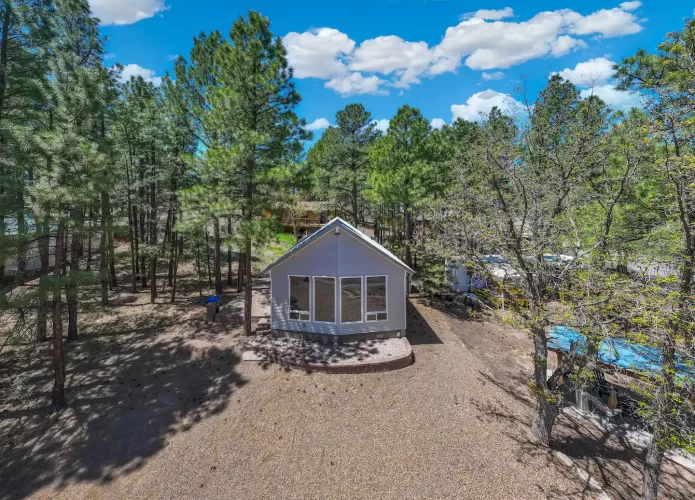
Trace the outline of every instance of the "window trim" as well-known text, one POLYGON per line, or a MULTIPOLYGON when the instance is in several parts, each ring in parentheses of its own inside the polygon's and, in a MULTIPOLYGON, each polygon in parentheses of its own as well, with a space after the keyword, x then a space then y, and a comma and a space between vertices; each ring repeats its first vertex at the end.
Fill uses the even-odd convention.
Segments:
POLYGON ((312 277, 308 275, 288 274, 288 317, 287 315, 289 321, 306 322, 311 322, 312 318, 312 304, 313 282, 312 277), (309 311, 299 310, 291 310, 291 277, 300 278, 309 278, 309 311), (292 312, 296 312, 300 315, 298 319, 291 318, 292 312), (301 314, 307 314, 309 317, 309 319, 301 319, 301 314))
POLYGON ((312 286, 311 303, 313 307, 311 318, 313 323, 322 324, 337 324, 336 317, 337 319, 337 306, 335 298, 336 292, 336 288, 335 283, 337 278, 334 276, 320 276, 311 276, 312 286), (315 278, 329 278, 334 280, 334 317, 334 321, 320 321, 315 319, 316 310, 315 303, 315 278))
POLYGON ((389 317, 388 308, 388 275, 369 275, 364 277, 364 285, 365 291, 364 298, 365 304, 364 311, 365 322, 371 323, 388 321, 388 315, 389 317), (385 310, 375 311, 369 311, 368 308, 367 301, 368 297, 366 292, 368 288, 367 282, 368 278, 381 278, 381 277, 385 278, 385 310), (380 319, 375 319, 371 320, 367 319, 368 315, 373 314, 380 314, 382 313, 386 314, 386 319, 378 320, 380 319))
POLYGON ((364 322, 364 296, 365 298, 364 289, 364 285, 365 281, 364 276, 341 276, 340 279, 340 324, 355 324, 364 322), (342 296, 342 279, 356 279, 358 278, 360 279, 360 319, 357 321, 352 321, 344 322, 343 319, 342 296))

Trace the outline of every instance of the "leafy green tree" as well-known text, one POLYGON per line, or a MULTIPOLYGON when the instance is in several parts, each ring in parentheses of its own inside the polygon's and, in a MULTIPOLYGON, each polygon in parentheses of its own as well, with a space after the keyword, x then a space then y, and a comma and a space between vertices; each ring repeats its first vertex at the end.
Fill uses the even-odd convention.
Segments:
POLYGON ((390 122, 387 134, 376 142, 369 152, 372 169, 369 179, 375 197, 384 202, 402 206, 404 222, 404 262, 412 268, 413 220, 413 212, 426 198, 435 194, 432 188, 438 181, 435 156, 430 138, 431 127, 418 109, 405 105, 398 110, 396 115, 390 122))
POLYGON ((616 75, 620 80, 620 88, 643 92, 645 108, 650 120, 649 131, 655 142, 657 157, 654 163, 656 177, 661 178, 667 191, 671 209, 678 215, 678 249, 674 257, 680 271, 675 287, 660 283, 659 293, 666 293, 670 304, 659 308, 659 320, 644 318, 652 334, 646 337, 657 339, 657 345, 662 348, 664 368, 658 383, 648 389, 644 411, 653 427, 652 439, 648 447, 643 474, 643 498, 652 500, 657 498, 661 465, 665 451, 681 444, 680 434, 674 431, 672 416, 678 413, 682 403, 675 374, 675 355, 681 345, 691 353, 695 352, 693 337, 691 313, 693 306, 693 275, 695 264, 695 192, 695 162, 693 158, 695 102, 692 97, 695 56, 692 49, 695 38, 695 20, 687 19, 682 31, 670 32, 654 54, 641 49, 633 56, 626 58, 616 66, 616 75))
POLYGON ((369 149, 380 133, 372 122, 371 114, 360 104, 350 104, 336 114, 336 126, 328 128, 308 153, 308 162, 314 174, 317 191, 323 199, 328 199, 335 206, 347 207, 351 221, 356 225, 362 221, 360 217, 360 206, 365 204, 364 192, 368 189, 369 157, 369 149))
POLYGON ((242 221, 238 229, 244 240, 245 268, 245 292, 244 331, 248 336, 251 332, 252 282, 252 242, 260 242, 268 222, 263 214, 272 203, 276 190, 274 174, 279 165, 298 158, 302 151, 301 140, 310 137, 304 129, 305 122, 297 117, 294 110, 301 98, 292 81, 292 70, 288 67, 285 49, 280 38, 273 37, 268 19, 251 10, 247 21, 242 18, 235 22, 229 35, 229 41, 220 45, 214 53, 217 85, 208 88, 206 97, 211 107, 210 112, 203 116, 203 126, 208 130, 215 130, 216 136, 208 152, 213 164, 225 169, 220 175, 230 173, 229 181, 241 191, 240 205, 242 221))

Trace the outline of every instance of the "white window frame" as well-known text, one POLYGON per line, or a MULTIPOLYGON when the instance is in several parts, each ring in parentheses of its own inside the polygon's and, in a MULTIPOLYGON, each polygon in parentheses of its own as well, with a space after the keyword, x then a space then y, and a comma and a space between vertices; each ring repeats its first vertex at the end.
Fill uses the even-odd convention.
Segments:
POLYGON ((288 274, 288 320, 292 321, 305 322, 311 322, 312 316, 312 303, 313 285, 313 281, 309 275, 302 275, 288 274), (297 310, 293 311, 291 308, 291 277, 300 278, 309 278, 309 311, 303 311, 297 310), (299 314, 299 318, 295 319, 290 316, 292 312, 296 312, 299 314), (306 314, 310 317, 307 319, 301 319, 301 314, 306 314))
POLYGON ((340 276, 340 287, 339 294, 340 306, 340 324, 355 324, 364 322, 364 300, 365 296, 364 292, 365 280, 363 276, 340 276), (360 279, 360 319, 357 321, 352 321, 344 322, 342 316, 343 313, 342 308, 342 279, 356 279, 358 278, 360 279))
POLYGON ((312 322, 320 324, 337 324, 337 320, 338 312, 337 314, 336 291, 336 284, 337 278, 334 276, 312 276, 311 279, 312 285, 311 302, 313 311, 312 312, 312 322), (316 310, 315 303, 315 282, 316 278, 328 278, 334 280, 334 321, 320 321, 315 319, 316 310))
POLYGON ((365 292, 364 295, 364 317, 366 322, 381 322, 388 321, 389 314, 388 311, 388 275, 369 275, 364 277, 364 288, 365 292), (367 299, 368 301, 367 293, 368 287, 367 282, 368 278, 380 278, 385 277, 385 305, 386 309, 379 311, 368 311, 367 299), (367 319, 369 315, 374 314, 382 314, 386 314, 386 319, 378 320, 380 319, 367 319))

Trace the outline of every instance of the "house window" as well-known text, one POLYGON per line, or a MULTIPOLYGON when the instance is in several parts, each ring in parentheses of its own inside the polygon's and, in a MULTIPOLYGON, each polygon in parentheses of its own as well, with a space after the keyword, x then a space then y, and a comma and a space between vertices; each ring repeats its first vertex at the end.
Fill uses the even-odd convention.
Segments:
POLYGON ((290 305, 289 318, 295 320, 310 321, 310 278, 306 276, 289 276, 290 286, 290 305))
POLYGON ((314 321, 321 322, 326 322, 335 323, 335 278, 331 277, 314 277, 314 321))
POLYGON ((346 277, 341 279, 341 323, 362 322, 362 277, 346 277))
POLYGON ((366 317, 366 321, 383 321, 387 320, 387 308, 386 285, 387 280, 386 276, 370 276, 366 278, 366 308, 367 306, 366 317))

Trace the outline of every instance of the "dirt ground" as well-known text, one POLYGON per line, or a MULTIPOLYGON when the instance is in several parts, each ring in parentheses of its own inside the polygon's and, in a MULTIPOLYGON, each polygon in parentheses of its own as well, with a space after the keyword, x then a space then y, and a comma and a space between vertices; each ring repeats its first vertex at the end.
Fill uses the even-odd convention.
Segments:
MULTIPOLYGON (((530 393, 523 388, 529 382, 532 368, 531 341, 525 334, 499 321, 479 320, 468 317, 467 310, 458 307, 453 303, 442 302, 438 308, 444 313, 451 328, 470 351, 485 363, 493 379, 487 379, 483 374, 481 383, 490 383, 502 388, 510 397, 508 401, 515 401, 517 405, 504 409, 504 418, 518 418, 526 426, 530 425, 534 401, 530 393)), ((554 428, 552 447, 566 454, 601 482, 607 494, 614 499, 632 499, 641 497, 643 451, 620 436, 603 432, 586 420, 577 418, 564 412, 559 417, 554 428)), ((660 487, 660 498, 679 499, 695 499, 695 473, 672 461, 664 459, 660 487)))
MULTIPOLYGON (((50 345, 14 348, 0 354, 0 499, 39 498, 418 498, 475 498, 502 499, 587 498, 592 495, 567 469, 529 439, 527 429, 533 405, 524 387, 529 340, 513 330, 490 322, 466 321, 446 307, 435 308, 415 299, 408 310, 408 334, 416 359, 408 368, 385 373, 349 375, 311 373, 241 360, 245 345, 239 326, 204 324, 204 303, 190 279, 182 279, 183 292, 173 305, 166 295, 150 306, 148 291, 132 295, 125 281, 111 296, 111 307, 97 306, 98 292, 82 294, 79 340, 66 343, 68 409, 51 414, 50 393, 53 378, 50 345)), ((254 298, 259 310, 266 306, 263 290, 254 298)), ((225 302, 239 301, 238 294, 224 293, 225 302)))

